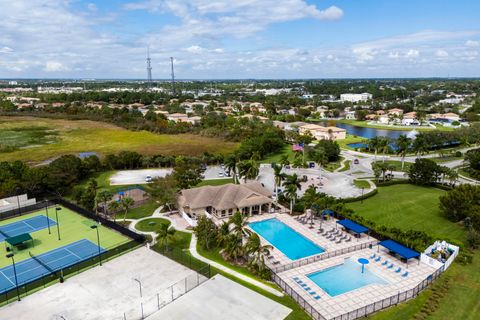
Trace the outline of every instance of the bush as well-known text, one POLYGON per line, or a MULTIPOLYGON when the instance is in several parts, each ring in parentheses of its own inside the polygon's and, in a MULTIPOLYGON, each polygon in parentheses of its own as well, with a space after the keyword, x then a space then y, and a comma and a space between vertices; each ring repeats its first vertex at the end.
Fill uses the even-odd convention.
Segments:
POLYGON ((455 157, 462 157, 462 152, 460 151, 456 151, 455 153, 455 157))

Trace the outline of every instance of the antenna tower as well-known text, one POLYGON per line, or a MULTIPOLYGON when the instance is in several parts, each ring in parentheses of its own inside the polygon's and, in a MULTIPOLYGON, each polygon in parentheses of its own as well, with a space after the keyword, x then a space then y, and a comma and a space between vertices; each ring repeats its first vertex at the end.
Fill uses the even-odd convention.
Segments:
POLYGON ((149 53, 149 46, 147 49, 147 60, 146 58, 147 66, 147 70, 148 84, 150 88, 152 85, 152 74, 151 59, 149 53))

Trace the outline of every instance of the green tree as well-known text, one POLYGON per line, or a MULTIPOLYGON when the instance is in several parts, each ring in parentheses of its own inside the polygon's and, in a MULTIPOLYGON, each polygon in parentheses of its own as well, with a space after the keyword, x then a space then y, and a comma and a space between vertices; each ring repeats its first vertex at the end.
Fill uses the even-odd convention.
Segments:
POLYGON ((396 147, 397 145, 396 153, 401 156, 401 168, 403 172, 404 166, 405 158, 410 148, 411 143, 411 139, 407 137, 408 136, 401 134, 396 141, 396 147))
POLYGON ((273 165, 274 177, 275 194, 277 201, 278 199, 278 189, 280 186, 286 175, 286 174, 282 172, 283 168, 283 166, 281 165, 275 164, 273 165))
POLYGON ((233 178, 233 181, 236 185, 237 181, 237 173, 238 157, 236 154, 232 154, 227 157, 226 156, 225 163, 224 163, 227 170, 228 174, 232 174, 233 178))
POLYGON ((170 212, 176 203, 176 195, 178 191, 177 182, 172 174, 166 175, 168 176, 152 179, 154 180, 145 187, 146 192, 149 193, 151 197, 161 205, 167 207, 170 212))
POLYGON ((112 213, 113 215, 113 221, 116 222, 116 214, 118 210, 120 207, 120 203, 116 201, 110 201, 112 202, 108 203, 108 211, 112 213))
POLYGON ((419 134, 416 137, 413 141, 412 148, 415 153, 417 156, 418 159, 420 156, 428 153, 430 146, 430 145, 424 135, 419 134))
POLYGON ((254 180, 258 176, 259 172, 259 163, 256 161, 252 159, 248 160, 245 160, 240 162, 238 166, 239 174, 240 177, 243 177, 245 184, 247 180, 247 179, 254 180))
POLYGON ((103 190, 99 192, 97 196, 97 203, 99 202, 103 203, 103 208, 105 216, 108 216, 108 209, 107 202, 111 200, 113 196, 113 194, 111 191, 107 190, 103 190))
POLYGON ((198 184, 202 181, 204 169, 200 163, 194 161, 190 161, 182 157, 177 157, 173 173, 173 178, 174 178, 179 189, 187 189, 198 184))
POLYGON ((159 226, 157 238, 167 251, 167 247, 168 241, 173 239, 176 232, 175 228, 171 227, 167 224, 161 223, 159 226))
POLYGON ((125 223, 129 208, 131 208, 134 204, 134 200, 130 197, 123 197, 120 202, 120 206, 122 207, 124 211, 124 215, 123 222, 125 223))
POLYGON ((431 185, 435 183, 439 180, 440 175, 442 171, 441 167, 431 159, 420 158, 416 159, 415 163, 410 166, 409 171, 409 179, 411 183, 421 185, 431 185))
POLYGON ((218 228, 214 222, 210 219, 203 215, 197 219, 197 225, 194 229, 195 234, 198 240, 199 245, 205 250, 209 250, 213 248, 217 245, 218 233, 218 228))

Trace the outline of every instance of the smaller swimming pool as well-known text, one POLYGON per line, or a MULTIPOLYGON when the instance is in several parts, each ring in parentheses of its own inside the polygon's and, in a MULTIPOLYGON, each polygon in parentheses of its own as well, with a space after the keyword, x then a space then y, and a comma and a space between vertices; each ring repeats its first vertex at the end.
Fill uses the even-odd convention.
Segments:
POLYGON ((363 274, 361 264, 354 260, 350 259, 346 259, 344 263, 330 268, 307 275, 307 277, 311 280, 328 294, 333 297, 372 284, 389 284, 389 282, 376 274, 367 268, 366 267, 363 274))
POLYGON ((325 250, 300 234, 281 221, 275 218, 270 219, 257 222, 249 223, 249 226, 257 233, 292 260, 300 259, 306 257, 324 252, 325 250))

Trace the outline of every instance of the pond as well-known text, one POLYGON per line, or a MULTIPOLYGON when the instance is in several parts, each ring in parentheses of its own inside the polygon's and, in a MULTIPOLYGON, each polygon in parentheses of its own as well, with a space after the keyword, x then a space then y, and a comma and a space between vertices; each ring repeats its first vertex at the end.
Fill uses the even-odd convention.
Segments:
MULTIPOLYGON (((397 139, 401 134, 406 135, 413 130, 391 130, 372 128, 362 127, 333 121, 335 127, 336 126, 340 128, 346 129, 348 134, 365 138, 369 139, 377 136, 381 136, 386 137, 392 140, 397 139)), ((326 121, 318 123, 324 126, 331 123, 332 121, 325 122, 326 121)))

